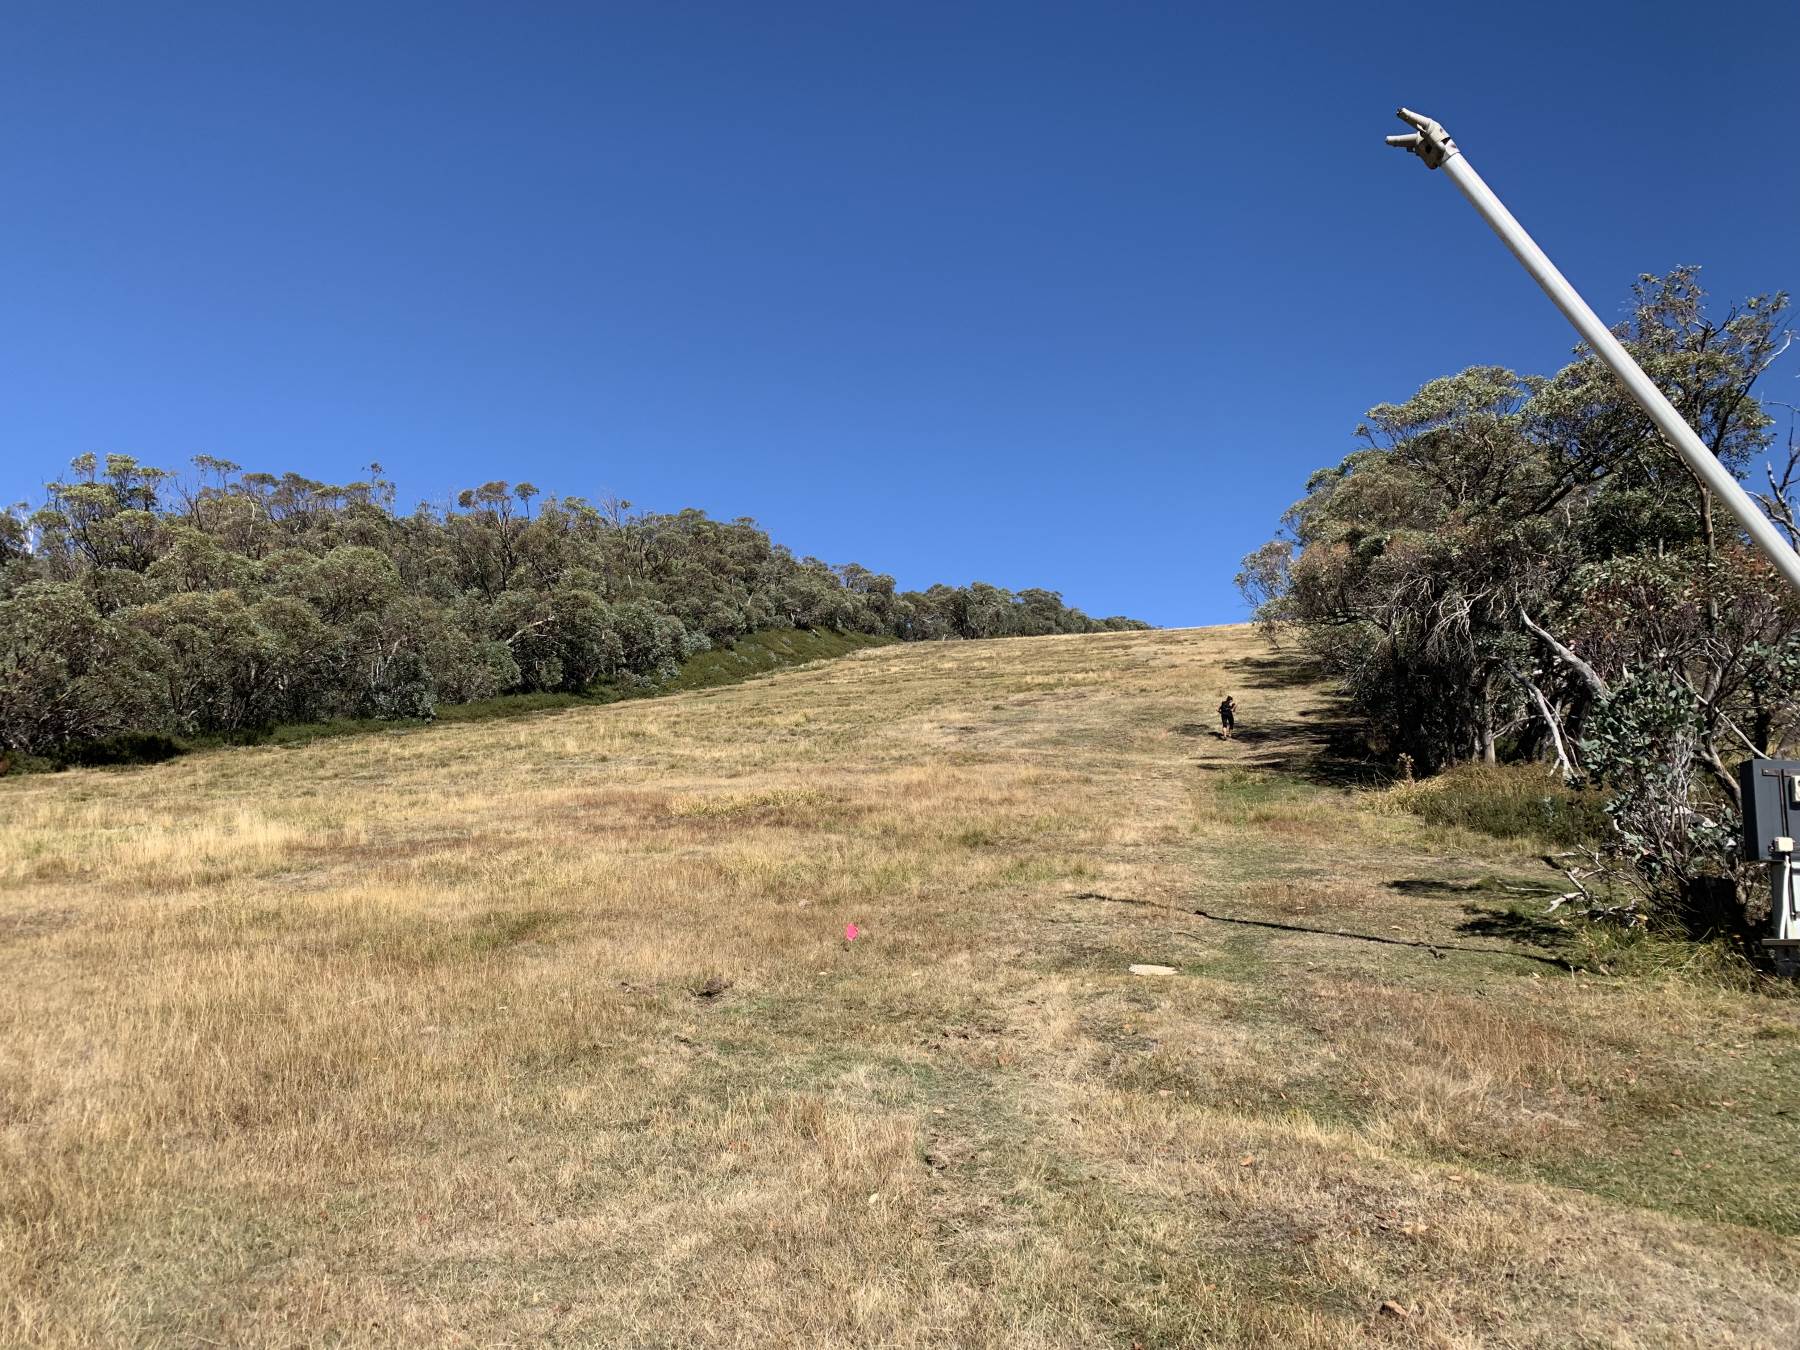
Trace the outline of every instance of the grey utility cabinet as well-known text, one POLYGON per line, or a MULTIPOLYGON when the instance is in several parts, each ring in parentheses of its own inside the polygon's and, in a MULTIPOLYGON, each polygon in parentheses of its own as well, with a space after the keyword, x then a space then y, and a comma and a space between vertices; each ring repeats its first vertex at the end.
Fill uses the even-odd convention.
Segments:
POLYGON ((1753 759, 1739 765, 1739 779, 1742 796, 1743 838, 1744 857, 1748 860, 1773 861, 1780 857, 1771 846, 1777 838, 1792 839, 1800 828, 1800 761, 1780 759, 1753 759))

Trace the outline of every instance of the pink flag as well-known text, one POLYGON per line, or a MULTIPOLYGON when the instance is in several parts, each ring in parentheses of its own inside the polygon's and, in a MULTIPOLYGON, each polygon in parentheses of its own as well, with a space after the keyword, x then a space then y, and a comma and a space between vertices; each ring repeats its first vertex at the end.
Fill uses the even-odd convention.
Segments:
POLYGON ((851 923, 846 926, 844 933, 844 937, 847 942, 854 942, 860 934, 860 930, 856 924, 851 923))

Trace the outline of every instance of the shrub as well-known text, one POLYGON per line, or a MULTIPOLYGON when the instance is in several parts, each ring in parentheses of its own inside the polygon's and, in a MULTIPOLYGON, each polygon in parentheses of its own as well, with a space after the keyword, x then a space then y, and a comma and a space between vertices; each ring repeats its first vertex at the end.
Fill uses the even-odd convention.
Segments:
POLYGON ((1546 776, 1544 766, 1536 764, 1504 765, 1465 764, 1423 781, 1398 784, 1384 793, 1387 802, 1439 826, 1464 828, 1500 838, 1535 838, 1553 846, 1569 846, 1599 842, 1606 837, 1609 827, 1604 794, 1593 790, 1574 789, 1546 776))

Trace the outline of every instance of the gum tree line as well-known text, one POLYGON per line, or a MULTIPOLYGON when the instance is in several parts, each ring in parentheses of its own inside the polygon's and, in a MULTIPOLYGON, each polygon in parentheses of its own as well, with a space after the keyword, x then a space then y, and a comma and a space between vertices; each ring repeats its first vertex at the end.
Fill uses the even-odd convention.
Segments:
POLYGON ((1145 627, 1128 619, 1093 620, 1041 588, 1014 593, 984 584, 899 593, 891 576, 794 556, 749 519, 719 522, 694 509, 666 515, 633 512, 628 502, 544 497, 529 483, 492 482, 462 493, 453 508, 396 511, 394 486, 372 465, 368 480, 342 486, 253 472, 218 458, 196 458, 197 482, 120 455, 81 456, 39 507, 0 512, 0 749, 40 756, 123 735, 239 734, 274 724, 349 716, 428 717, 438 705, 512 692, 585 691, 603 682, 646 683, 669 676, 685 656, 769 627, 825 628, 916 639, 1015 636, 1145 627))
MULTIPOLYGON (((1370 410, 1355 453, 1313 476, 1277 539, 1246 559, 1239 581, 1263 621, 1290 631, 1340 679, 1367 721, 1377 749, 1429 772, 1466 760, 1539 760, 1569 781, 1607 788, 1616 835, 1609 850, 1648 897, 1716 900, 1736 871, 1737 760, 1791 747, 1800 713, 1800 606, 1602 364, 1580 348, 1573 363, 1547 377, 1482 366, 1429 382, 1407 401, 1370 410)), ((1787 407, 1766 393, 1772 370, 1792 341, 1785 294, 1759 295, 1722 311, 1710 305, 1693 267, 1638 280, 1629 318, 1614 331, 1722 462, 1746 481, 1793 536, 1793 491, 1800 468, 1787 407)))

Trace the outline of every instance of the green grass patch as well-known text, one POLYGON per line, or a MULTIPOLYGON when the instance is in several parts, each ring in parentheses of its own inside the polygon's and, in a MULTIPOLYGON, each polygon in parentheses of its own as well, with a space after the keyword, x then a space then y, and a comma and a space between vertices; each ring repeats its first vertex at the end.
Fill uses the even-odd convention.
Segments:
POLYGON ((1504 839, 1535 839, 1557 847, 1593 842, 1605 837, 1608 827, 1603 793, 1574 789, 1546 776, 1542 765, 1469 765, 1457 766, 1431 779, 1396 785, 1383 794, 1386 802, 1442 828, 1458 827, 1504 839))
POLYGON ((1189 959, 1180 963, 1186 973, 1234 983, 1257 986, 1267 979, 1269 938, 1262 932, 1238 929, 1230 932, 1214 950, 1196 959, 1189 959))
POLYGON ((1789 1086, 1800 1072, 1800 1043, 1790 1027, 1772 1024, 1762 1029, 1746 1028, 1741 1037, 1696 1047, 1685 1063, 1662 1062, 1608 1081, 1599 1131, 1606 1146, 1577 1143, 1548 1153, 1518 1171, 1523 1175, 1675 1215, 1752 1226, 1788 1236, 1800 1233, 1800 1190, 1771 1161, 1800 1155, 1800 1123, 1789 1086))
POLYGON ((819 630, 777 629, 750 634, 729 648, 719 648, 690 657, 672 680, 617 695, 623 697, 671 693, 733 684, 755 676, 817 661, 837 658, 868 647, 888 645, 897 640, 887 636, 819 630))
POLYGON ((1216 773, 1210 781, 1216 798, 1222 803, 1247 808, 1272 804, 1292 796, 1302 786, 1289 779, 1271 773, 1231 766, 1216 773))

